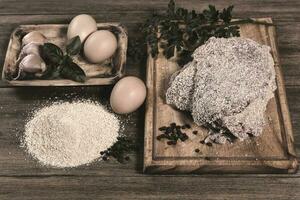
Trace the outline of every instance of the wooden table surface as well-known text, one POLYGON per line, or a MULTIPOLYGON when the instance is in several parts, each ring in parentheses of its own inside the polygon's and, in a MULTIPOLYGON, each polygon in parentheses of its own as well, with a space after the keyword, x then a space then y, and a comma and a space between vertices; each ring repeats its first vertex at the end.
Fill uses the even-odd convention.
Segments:
MULTIPOLYGON (((67 100, 75 98, 87 98, 95 100, 101 100, 107 98, 111 87, 65 88, 12 88, 0 82, 0 199, 126 199, 265 199, 300 199, 300 173, 289 175, 282 174, 276 175, 261 174, 199 175, 162 176, 141 174, 143 149, 131 155, 131 161, 125 164, 120 164, 114 161, 94 163, 90 166, 86 166, 73 169, 57 169, 41 167, 27 155, 19 145, 19 139, 24 129, 24 125, 30 111, 54 100, 67 100)), ((137 29, 140 23, 150 15, 153 10, 162 11, 166 8, 168 1, 148 0, 115 0, 111 1, 81 0, 0 0, 0 63, 3 64, 10 33, 18 24, 68 23, 73 16, 82 13, 92 14, 98 22, 122 22, 128 29, 130 39, 136 37, 139 33, 137 29)), ((217 0, 212 2, 220 9, 231 4, 235 4, 235 17, 272 17, 277 25, 278 44, 282 63, 294 133, 296 150, 300 153, 300 0, 235 0, 229 1, 217 0)), ((126 117, 125 133, 137 138, 143 147, 144 110, 142 109, 126 117)), ((126 73, 138 76, 145 80, 145 62, 133 62, 129 58, 126 73)), ((207 6, 209 1, 197 0, 177 0, 178 4, 190 9, 202 10, 207 6)))

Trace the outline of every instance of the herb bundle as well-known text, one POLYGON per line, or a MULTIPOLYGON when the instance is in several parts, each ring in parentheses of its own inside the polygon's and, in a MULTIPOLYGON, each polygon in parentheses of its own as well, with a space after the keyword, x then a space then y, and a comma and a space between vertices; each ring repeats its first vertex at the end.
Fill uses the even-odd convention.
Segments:
POLYGON ((192 59, 191 56, 195 49, 206 42, 211 37, 224 37, 226 38, 240 35, 238 24, 253 22, 252 18, 232 21, 232 16, 233 6, 230 6, 221 10, 217 10, 215 6, 211 5, 200 13, 198 13, 194 10, 190 11, 180 7, 176 7, 174 0, 170 0, 167 11, 163 14, 153 14, 142 27, 141 30, 143 34, 144 41, 131 41, 132 48, 129 49, 129 55, 135 57, 146 55, 141 53, 141 49, 147 50, 147 45, 149 46, 149 50, 153 58, 159 54, 159 48, 161 48, 164 56, 168 59, 174 56, 176 59, 179 65, 184 65, 192 59))
POLYGON ((86 77, 86 76, 83 70, 74 62, 73 63, 72 56, 76 55, 80 52, 81 48, 81 42, 79 36, 77 36, 72 39, 71 39, 69 43, 66 47, 66 54, 64 54, 62 50, 59 47, 52 43, 45 43, 41 48, 41 55, 45 62, 46 62, 47 68, 47 69, 41 78, 44 79, 55 79, 60 77, 73 80, 79 82, 84 82, 86 77))

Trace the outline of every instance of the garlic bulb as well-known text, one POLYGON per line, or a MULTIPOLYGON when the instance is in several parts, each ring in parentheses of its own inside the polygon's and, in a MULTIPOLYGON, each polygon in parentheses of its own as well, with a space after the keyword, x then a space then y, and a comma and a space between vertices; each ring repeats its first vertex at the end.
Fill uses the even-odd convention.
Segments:
POLYGON ((22 46, 24 46, 30 43, 34 43, 43 44, 45 43, 47 39, 44 35, 37 31, 33 31, 29 33, 24 36, 22 40, 22 46))
POLYGON ((22 72, 29 73, 34 73, 35 76, 40 77, 42 76, 43 72, 47 71, 46 70, 46 65, 45 63, 39 55, 33 54, 29 54, 23 58, 19 64, 19 69, 17 77, 13 79, 15 80, 19 79, 22 73, 22 72))

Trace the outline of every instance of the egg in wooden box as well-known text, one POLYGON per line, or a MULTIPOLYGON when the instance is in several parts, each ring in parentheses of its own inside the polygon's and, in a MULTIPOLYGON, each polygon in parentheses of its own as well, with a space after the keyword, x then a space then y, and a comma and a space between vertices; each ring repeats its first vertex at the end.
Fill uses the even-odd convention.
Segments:
POLYGON ((86 40, 84 44, 84 54, 88 61, 92 63, 100 63, 111 57, 115 52, 117 48, 117 40, 113 33, 107 30, 100 30, 91 34, 86 40))
POLYGON ((94 18, 89 15, 85 14, 81 14, 76 16, 71 20, 71 21, 68 27, 67 36, 68 40, 70 40, 75 37, 78 36, 79 36, 82 43, 84 42, 89 35, 96 31, 97 31, 97 24, 94 18))

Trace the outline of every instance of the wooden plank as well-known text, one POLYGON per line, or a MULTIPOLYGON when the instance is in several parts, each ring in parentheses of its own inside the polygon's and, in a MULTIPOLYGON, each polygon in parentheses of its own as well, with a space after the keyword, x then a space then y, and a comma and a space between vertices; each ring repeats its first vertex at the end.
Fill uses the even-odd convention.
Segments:
MULTIPOLYGON (((23 14, 54 14, 52 13, 60 14, 71 13, 75 14, 80 13, 92 13, 96 14, 100 12, 105 12, 109 13, 114 12, 123 12, 140 10, 145 11, 151 11, 155 10, 158 11, 165 10, 169 0, 150 0, 145 3, 143 0, 134 0, 128 1, 124 0, 112 1, 100 1, 88 0, 84 1, 74 0, 64 0, 66 1, 54 0, 49 1, 29 0, 20 2, 15 0, 1 0, 1 7, 0 14, 16 14, 14 15, 23 14)), ((295 0, 283 0, 261 1, 259 2, 251 0, 232 0, 229 2, 221 0, 216 0, 212 3, 222 8, 232 4, 243 13, 250 13, 248 12, 257 13, 266 16, 266 13, 272 13, 272 16, 286 15, 290 16, 299 12, 299 1, 295 0)), ((189 9, 194 9, 201 10, 211 2, 204 0, 176 0, 177 4, 185 7, 189 9)))
MULTIPOLYGON (((210 175, 191 177, 173 176, 144 176, 139 179, 134 176, 141 176, 140 171, 139 160, 124 166, 114 163, 95 166, 93 171, 91 167, 74 170, 56 170, 43 168, 39 166, 34 167, 26 162, 22 154, 18 159, 12 154, 7 161, 12 164, 0 165, 0 199, 108 199, 138 199, 253 199, 299 199, 299 173, 295 175, 230 175, 216 176, 210 175), (14 164, 14 159, 24 160, 14 164), (15 175, 18 177, 2 177, 15 175)), ((30 0, 23 1, 11 0, 0 0, 0 64, 1 72, 10 33, 18 24, 61 23, 68 23, 74 15, 81 13, 90 13, 99 22, 115 21, 124 23, 129 31, 129 36, 133 38, 139 34, 136 23, 142 22, 154 10, 164 11, 168 0, 132 1, 98 1, 90 0, 86 1, 72 0, 61 1, 57 0, 50 1, 30 0)), ((300 152, 300 89, 299 72, 300 60, 299 56, 300 48, 299 28, 300 24, 299 0, 275 0, 269 1, 235 0, 229 1, 217 0, 212 2, 220 8, 226 6, 230 3, 235 5, 235 17, 261 17, 272 16, 275 20, 279 37, 279 50, 286 82, 288 86, 287 93, 295 136, 295 142, 298 152, 300 152)), ((0 106, 6 106, 0 111, 0 152, 7 146, 1 148, 2 144, 9 144, 11 149, 17 149, 15 135, 17 129, 21 131, 27 111, 39 103, 46 102, 49 95, 42 95, 40 100, 37 93, 40 89, 13 89, 2 89, 0 91, 0 106)), ((132 120, 128 126, 128 134, 143 136, 143 113, 141 111, 134 115, 132 120)), ((185 7, 201 10, 210 2, 203 0, 177 0, 176 2, 185 7)), ((144 77, 145 66, 139 63, 135 63, 128 59, 127 73, 144 77)), ((69 88, 67 95, 74 89, 74 95, 83 93, 93 96, 85 90, 69 88)), ((48 92, 63 94, 63 88, 57 88, 48 92)), ((99 97, 99 93, 95 92, 95 96, 99 97)), ((142 157, 139 154, 133 156, 142 157)), ((75 97, 70 95, 69 99, 75 97)))
MULTIPOLYGON (((241 26, 241 37, 245 37, 250 38, 262 44, 270 45, 273 54, 278 88, 274 97, 268 104, 266 114, 266 119, 269 123, 265 126, 263 134, 259 137, 243 141, 238 141, 233 144, 207 146, 198 143, 205 138, 208 130, 194 124, 192 120, 183 113, 166 104, 162 94, 167 88, 169 78, 177 68, 172 61, 166 60, 161 54, 155 60, 149 55, 148 62, 147 82, 148 92, 146 109, 145 130, 144 171, 150 173, 257 173, 294 173, 297 169, 297 162, 294 149, 293 142, 294 141, 286 98, 283 79, 280 67, 276 43, 276 37, 274 27, 262 25, 247 24, 241 26), (156 139, 159 134, 158 128, 173 122, 180 124, 191 124, 192 128, 186 131, 190 139, 184 142, 180 142, 174 146, 167 145, 167 143, 156 139), (192 130, 198 130, 198 136, 192 135, 192 130), (196 153, 194 149, 199 149, 201 153, 196 153)), ((272 19, 262 19, 260 20, 272 23, 272 19)))
POLYGON ((210 177, 186 176, 188 177, 156 176, 130 177, 120 177, 116 176, 110 177, 74 177, 70 176, 62 177, 54 177, 2 177, 0 180, 0 199, 28 199, 32 200, 49 199, 70 199, 74 200, 81 199, 120 199, 124 200, 131 199, 163 199, 167 200, 172 199, 184 200, 191 199, 205 199, 220 200, 229 199, 233 200, 248 199, 262 200, 269 199, 282 199, 296 200, 300 198, 300 183, 298 178, 279 178, 275 179, 270 177, 260 178, 253 177, 247 178, 234 178, 218 176, 210 177))

